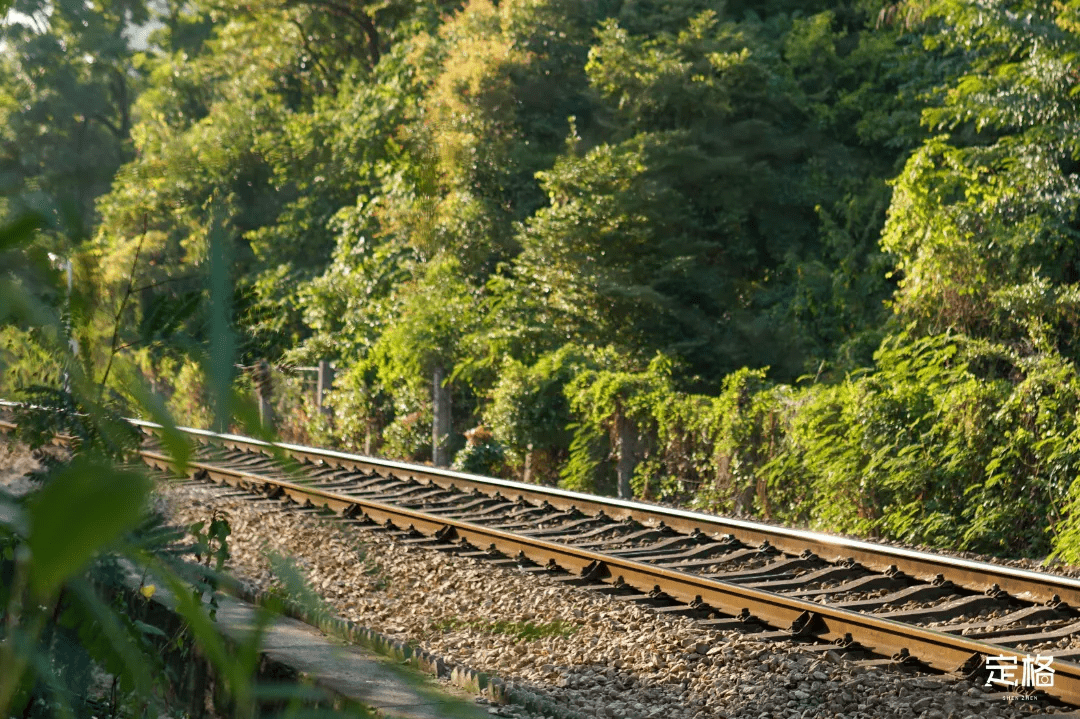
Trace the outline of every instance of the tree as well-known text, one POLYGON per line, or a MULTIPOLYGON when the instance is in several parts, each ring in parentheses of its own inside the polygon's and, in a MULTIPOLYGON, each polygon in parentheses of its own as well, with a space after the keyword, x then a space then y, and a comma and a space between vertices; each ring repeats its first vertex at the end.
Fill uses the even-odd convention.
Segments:
POLYGON ((20 204, 16 198, 38 192, 46 198, 52 212, 63 214, 64 222, 73 226, 76 235, 88 233, 94 222, 94 201, 107 190, 118 167, 131 156, 132 106, 137 96, 142 74, 137 51, 131 46, 131 29, 149 21, 148 5, 141 0, 119 0, 40 2, 36 0, 20 0, 12 9, 17 12, 0 29, 0 169, 5 175, 4 191, 10 203, 20 204))
POLYGON ((420 277, 398 289, 392 319, 372 349, 370 360, 377 367, 380 379, 385 386, 396 389, 403 415, 429 407, 432 413, 432 459, 436 466, 448 466, 451 456, 452 415, 451 372, 465 350, 462 340, 477 323, 475 292, 463 279, 457 260, 428 263, 420 277))
POLYGON ((482 0, 470 4, 440 27, 437 40, 440 64, 424 92, 416 123, 405 134, 413 162, 399 184, 387 185, 385 201, 377 207, 383 231, 417 250, 424 259, 452 253, 461 263, 464 271, 482 281, 501 263, 518 253, 513 227, 545 202, 534 175, 548 166, 560 147, 569 116, 587 108, 583 67, 594 10, 589 6, 561 0, 492 3, 482 0))
POLYGON ((929 39, 963 64, 956 78, 937 89, 935 104, 923 112, 923 121, 940 134, 926 141, 907 163, 899 177, 882 241, 884 247, 897 255, 901 281, 895 309, 927 333, 954 329, 971 335, 1033 346, 1041 352, 1058 348, 1076 357, 1075 297, 1080 277, 1080 246, 1077 221, 1080 147, 1073 125, 1080 116, 1072 58, 1079 48, 1074 5, 1027 2, 976 9, 962 3, 938 2, 925 7, 923 19, 937 29, 929 39))
MULTIPOLYGON (((156 35, 156 45, 146 61, 150 79, 134 110, 137 158, 122 169, 112 191, 100 203, 103 219, 95 240, 107 284, 114 286, 122 280, 111 269, 128 265, 139 242, 145 257, 143 290, 126 324, 137 324, 150 315, 157 302, 178 300, 202 284, 208 244, 205 208, 213 203, 227 216, 239 284, 237 313, 243 359, 277 358, 307 335, 297 288, 323 270, 330 260, 337 228, 331 220, 373 182, 389 149, 387 141, 409 106, 404 100, 414 70, 405 55, 380 44, 381 62, 375 67, 350 52, 357 39, 356 30, 335 29, 321 10, 310 4, 269 3, 204 10, 200 18, 215 17, 212 35, 200 43, 187 43, 183 22, 171 22, 156 35)), ((205 332, 201 315, 194 315, 185 327, 197 339, 205 332)), ((388 11, 403 15, 400 6, 388 6, 388 11)))
POLYGON ((770 88, 777 83, 767 61, 737 27, 707 12, 689 20, 683 32, 634 37, 610 20, 601 27, 587 67, 592 88, 601 96, 606 140, 588 149, 589 140, 573 136, 552 169, 539 174, 550 203, 529 219, 519 239, 524 250, 516 265, 521 275, 538 286, 538 301, 550 305, 574 334, 606 343, 616 342, 647 357, 658 350, 688 359, 693 370, 711 375, 745 362, 774 357, 778 364, 799 365, 788 342, 771 341, 761 319, 764 280, 789 252, 808 239, 813 219, 796 183, 786 182, 805 150, 802 139, 781 129, 790 108, 770 88), (746 355, 752 336, 756 352, 746 355))

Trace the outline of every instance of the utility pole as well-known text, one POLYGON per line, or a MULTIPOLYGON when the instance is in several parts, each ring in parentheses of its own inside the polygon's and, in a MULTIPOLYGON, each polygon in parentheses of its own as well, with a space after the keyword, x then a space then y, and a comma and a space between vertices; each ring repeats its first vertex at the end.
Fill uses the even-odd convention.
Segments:
MULTIPOLYGON (((79 353, 79 348, 78 341, 74 334, 73 317, 73 268, 71 259, 69 257, 64 260, 63 265, 66 274, 67 288, 67 315, 65 319, 65 325, 68 336, 68 340, 72 355, 73 360, 77 362, 79 353)), ((70 374, 67 369, 63 369, 63 376, 62 385, 65 391, 71 392, 70 374)))
POLYGON ((524 458, 523 477, 523 483, 531 483, 533 475, 534 453, 533 443, 529 442, 527 446, 524 458))
POLYGON ((253 381, 255 386, 258 403, 260 422, 264 430, 271 431, 273 427, 273 410, 271 402, 273 380, 269 363, 264 359, 260 359, 253 368, 253 381))
POLYGON ((451 430, 451 392, 445 381, 445 370, 441 365, 437 365, 433 372, 433 420, 432 443, 432 459, 435 467, 444 467, 449 465, 449 437, 451 430))
POLYGON ((67 303, 68 307, 67 320, 67 328, 69 336, 69 342, 73 355, 77 358, 79 351, 78 341, 73 332, 73 268, 71 258, 65 259, 65 266, 67 285, 67 303))
POLYGON ((325 392, 331 389, 334 377, 334 371, 328 360, 319 360, 318 367, 316 397, 316 406, 317 410, 325 414, 329 414, 329 408, 324 408, 323 404, 325 392))
POLYGON ((636 429, 631 421, 625 417, 621 410, 616 413, 615 420, 616 438, 618 453, 617 473, 618 487, 618 497, 622 499, 633 499, 633 494, 631 482, 635 466, 636 434, 636 429))

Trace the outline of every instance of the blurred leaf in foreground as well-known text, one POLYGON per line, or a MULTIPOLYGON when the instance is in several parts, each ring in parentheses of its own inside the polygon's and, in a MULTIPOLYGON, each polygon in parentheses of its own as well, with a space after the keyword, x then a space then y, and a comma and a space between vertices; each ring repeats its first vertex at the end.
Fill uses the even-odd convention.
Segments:
POLYGON ((127 531, 133 529, 142 519, 150 489, 148 478, 136 473, 118 470, 106 463, 77 457, 69 466, 58 472, 29 503, 30 533, 28 544, 34 561, 30 584, 39 598, 47 598, 67 579, 76 573, 98 551, 112 543, 127 531))

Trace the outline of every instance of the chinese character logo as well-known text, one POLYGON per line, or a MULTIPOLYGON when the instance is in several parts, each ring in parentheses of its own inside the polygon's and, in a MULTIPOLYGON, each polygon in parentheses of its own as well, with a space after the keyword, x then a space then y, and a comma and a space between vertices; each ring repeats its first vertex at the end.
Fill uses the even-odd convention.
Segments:
POLYGON ((1024 656, 1020 659, 1022 666, 1018 662, 1018 656, 1013 656, 1000 655, 986 658, 986 668, 989 674, 985 686, 996 685, 1007 687, 1013 687, 1017 686, 1039 688, 1053 687, 1054 682, 1054 669, 1050 666, 1053 660, 1053 656, 1024 656), (1017 682, 1017 671, 1020 671, 1020 678, 1017 682))

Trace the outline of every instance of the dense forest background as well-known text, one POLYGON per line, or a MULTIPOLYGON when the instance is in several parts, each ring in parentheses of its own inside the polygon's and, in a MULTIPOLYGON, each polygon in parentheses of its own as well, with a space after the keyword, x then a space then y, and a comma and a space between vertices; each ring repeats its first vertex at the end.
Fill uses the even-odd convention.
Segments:
POLYGON ((181 423, 210 426, 215 385, 252 391, 249 373, 213 371, 206 358, 227 348, 245 368, 263 360, 283 368, 331 360, 338 374, 322 413, 285 373, 277 372, 278 426, 290 436, 414 460, 450 458, 462 468, 841 531, 993 553, 1080 559, 1080 217, 1080 1, 820 0, 473 0, 17 0, 0 31, 0 169, 7 217, 40 219, 32 248, 7 268, 47 267, 34 288, 62 317, 72 358, 26 321, 0 325, 4 396, 62 387, 72 362, 119 401, 145 384, 181 423))

